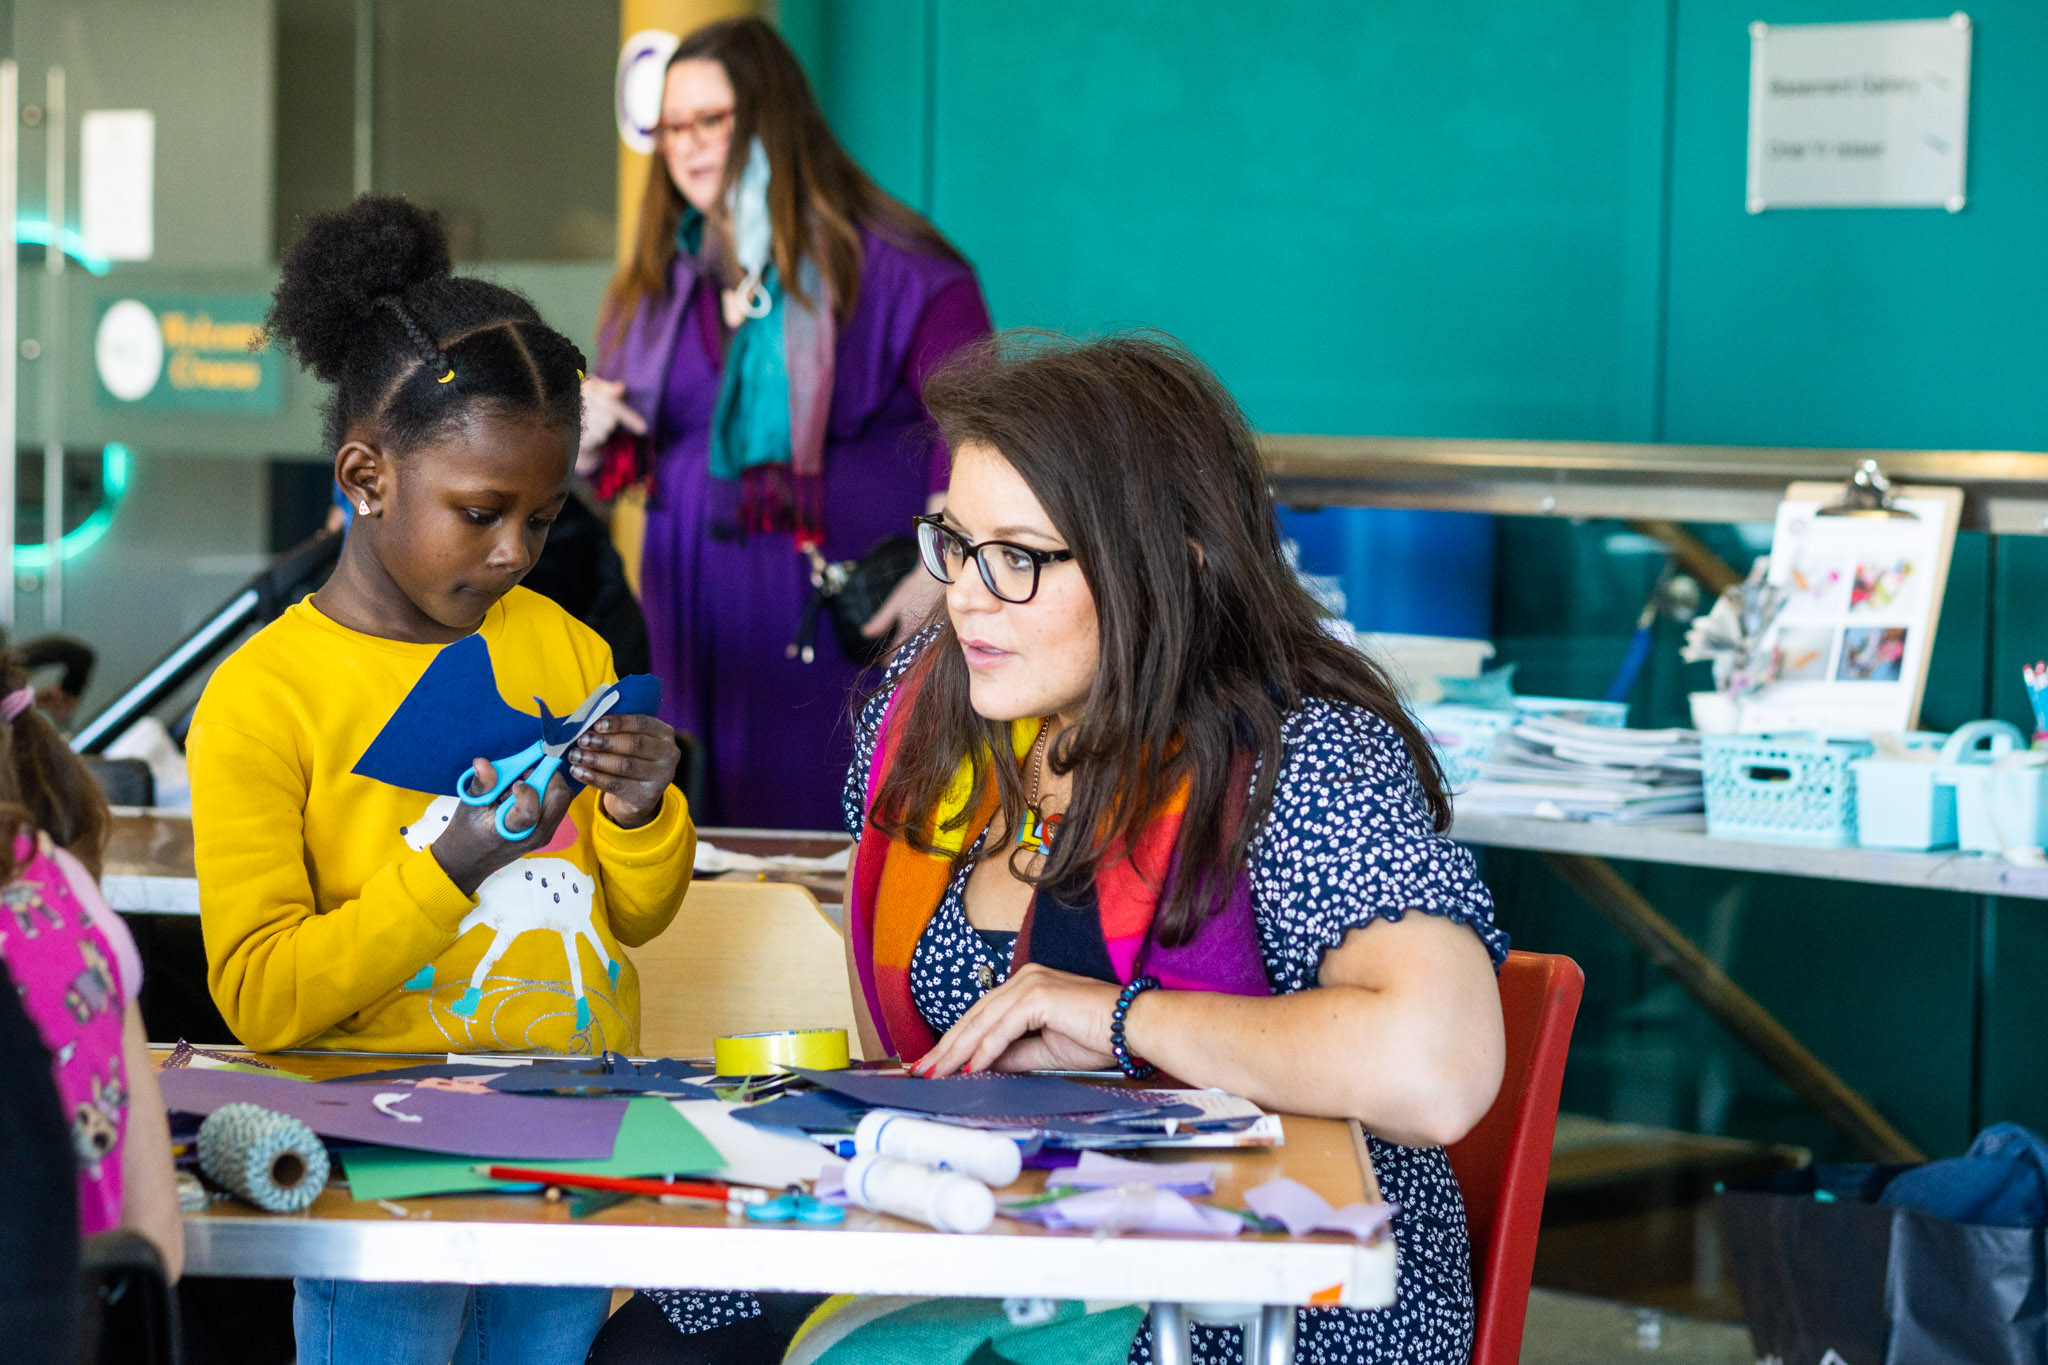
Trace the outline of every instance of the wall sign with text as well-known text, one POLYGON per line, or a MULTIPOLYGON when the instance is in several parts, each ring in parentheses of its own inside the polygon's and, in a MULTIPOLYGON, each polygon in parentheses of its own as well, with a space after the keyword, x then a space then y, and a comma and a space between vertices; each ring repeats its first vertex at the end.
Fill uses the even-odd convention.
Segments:
POLYGON ((1752 47, 1747 200, 1748 212, 1800 207, 1943 207, 1954 213, 1964 208, 1972 25, 1966 13, 1942 19, 1890 22, 1750 26, 1752 47))
POLYGON ((275 344, 259 344, 268 297, 262 294, 159 296, 107 300, 102 306, 95 334, 94 357, 102 404, 113 407, 257 414, 277 414, 283 407, 283 362, 275 344))

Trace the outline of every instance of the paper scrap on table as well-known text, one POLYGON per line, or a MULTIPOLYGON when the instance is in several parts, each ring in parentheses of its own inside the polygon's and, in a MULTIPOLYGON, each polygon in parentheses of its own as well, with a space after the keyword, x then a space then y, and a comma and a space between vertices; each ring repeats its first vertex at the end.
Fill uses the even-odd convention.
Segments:
POLYGON ((736 1121, 758 1128, 777 1128, 816 1133, 853 1133, 867 1107, 847 1097, 824 1091, 807 1091, 782 1095, 758 1104, 741 1106, 733 1116, 736 1121))
POLYGON ((848 866, 851 846, 823 856, 778 855, 758 856, 719 848, 700 838, 695 847, 693 871, 700 874, 712 875, 730 872, 775 872, 822 875, 845 873, 848 866))
MULTIPOLYGON (((652 1097, 628 1100, 611 1158, 598 1160, 549 1160, 546 1168, 566 1173, 628 1177, 708 1174, 720 1169, 724 1158, 720 1150, 667 1100, 652 1097)), ((409 1198, 501 1188, 504 1184, 476 1174, 477 1158, 395 1148, 351 1148, 340 1155, 354 1199, 369 1201, 409 1198)))
POLYGON ((1173 1191, 1144 1186, 1130 1186, 1121 1188, 1092 1190, 1026 1208, 1002 1210, 1008 1218, 1041 1222, 1053 1230, 1084 1229, 1111 1232, 1150 1232, 1234 1237, 1246 1227, 1243 1219, 1227 1211, 1197 1204, 1173 1191))
POLYGON ((631 1094, 709 1097, 709 1088, 693 1078, 656 1070, 654 1064, 628 1072, 604 1072, 576 1067, 536 1064, 503 1073, 489 1081, 490 1088, 503 1093, 532 1094, 567 1090, 631 1094))
POLYGON ((1206 1163, 1150 1163, 1116 1157, 1100 1151, 1088 1150, 1081 1154, 1078 1163, 1053 1179, 1053 1183, 1084 1189, 1093 1189, 1143 1185, 1187 1195, 1206 1195, 1215 1191, 1214 1167, 1206 1163))
POLYGON ((378 1095, 391 1093, 374 1085, 302 1082, 232 1071, 182 1068, 162 1073, 158 1080, 167 1109, 204 1116, 229 1103, 248 1102, 300 1119, 321 1136, 453 1154, 534 1162, 612 1157, 627 1100, 466 1094, 416 1089, 405 1093, 404 1110, 415 1122, 386 1115, 375 1106, 378 1095))
POLYGON ((1351 1233, 1361 1241, 1369 1240, 1388 1224, 1400 1207, 1393 1203, 1354 1203, 1335 1210, 1322 1196, 1291 1178, 1277 1177, 1245 1193, 1246 1207, 1261 1217, 1284 1223, 1291 1235, 1299 1236, 1312 1231, 1351 1233))
POLYGON ((1080 1084, 1059 1077, 985 1072, 930 1080, 911 1076, 884 1076, 852 1071, 791 1070, 817 1086, 847 1095, 872 1107, 896 1109, 931 1115, 987 1117, 1068 1116, 1087 1114, 1133 1113, 1155 1109, 1156 1101, 1105 1088, 1080 1084))
POLYGON ((780 1190, 791 1184, 815 1181, 828 1162, 835 1161, 819 1143, 744 1123, 735 1114, 747 1107, 713 1099, 672 1101, 674 1109, 689 1121, 718 1149, 727 1164, 705 1173, 733 1183, 780 1190))

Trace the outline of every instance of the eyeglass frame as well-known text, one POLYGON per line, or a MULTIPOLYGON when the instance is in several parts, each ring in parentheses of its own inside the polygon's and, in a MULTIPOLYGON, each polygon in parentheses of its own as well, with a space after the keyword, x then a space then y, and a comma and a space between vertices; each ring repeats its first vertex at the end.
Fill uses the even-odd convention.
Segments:
POLYGON ((665 143, 668 139, 687 135, 695 145, 707 145, 722 133, 729 135, 736 120, 737 111, 736 106, 721 112, 702 114, 686 122, 672 122, 660 120, 642 132, 658 144, 665 143))
POLYGON ((1041 582, 1043 568, 1049 564, 1072 561, 1076 557, 1072 549, 1046 550, 1002 540, 970 541, 964 535, 945 524, 941 513, 929 513, 913 517, 913 525, 919 532, 915 537, 918 543, 920 564, 937 581, 949 585, 955 582, 934 569, 930 558, 925 554, 922 528, 929 526, 938 536, 950 539, 965 547, 965 555, 973 561, 985 586, 994 597, 1008 605, 1025 605, 1035 598, 1041 582), (1015 599, 1005 596, 996 586, 994 575, 982 557, 982 551, 988 548, 999 548, 1017 552, 1027 557, 1032 565, 1031 587, 1024 597, 1015 599))

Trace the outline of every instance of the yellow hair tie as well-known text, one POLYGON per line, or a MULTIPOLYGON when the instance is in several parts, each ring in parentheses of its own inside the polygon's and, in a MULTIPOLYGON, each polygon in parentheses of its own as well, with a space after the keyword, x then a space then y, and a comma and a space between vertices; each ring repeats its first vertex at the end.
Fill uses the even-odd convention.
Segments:
POLYGON ((437 383, 444 384, 451 382, 455 378, 455 373, 451 367, 447 372, 437 380, 437 383))
POLYGON ((583 370, 579 368, 577 371, 579 381, 584 380, 586 376, 583 370))

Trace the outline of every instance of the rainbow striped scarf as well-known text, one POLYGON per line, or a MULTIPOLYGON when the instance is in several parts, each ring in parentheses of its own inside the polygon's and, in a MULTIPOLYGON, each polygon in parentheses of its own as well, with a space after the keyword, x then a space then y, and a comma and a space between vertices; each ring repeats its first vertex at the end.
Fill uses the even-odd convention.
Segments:
MULTIPOLYGON (((911 1063, 937 1042, 913 1002, 909 972, 913 952, 946 894, 958 858, 977 845, 996 811, 994 791, 985 792, 968 819, 948 830, 974 798, 971 765, 964 761, 927 825, 936 851, 923 853, 902 840, 868 836, 858 844, 849 886, 849 923, 861 989, 885 1049, 911 1063)), ((1171 948, 1158 943, 1150 932, 1161 895, 1177 871, 1177 843, 1187 795, 1185 786, 1156 813, 1132 846, 1113 842, 1093 885, 1102 943, 1118 985, 1147 973, 1169 988, 1247 995, 1270 995, 1247 878, 1240 871, 1220 907, 1205 918, 1191 941, 1171 948)), ((908 671, 884 713, 867 781, 864 810, 872 811, 929 663, 922 660, 908 671)), ((1028 718, 1010 724, 1010 741, 1019 760, 1028 754, 1044 721, 1028 718)), ((1015 963, 1029 962, 1039 896, 1018 937, 1015 963)))

